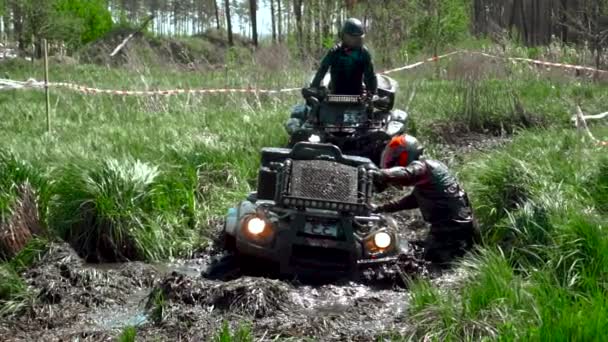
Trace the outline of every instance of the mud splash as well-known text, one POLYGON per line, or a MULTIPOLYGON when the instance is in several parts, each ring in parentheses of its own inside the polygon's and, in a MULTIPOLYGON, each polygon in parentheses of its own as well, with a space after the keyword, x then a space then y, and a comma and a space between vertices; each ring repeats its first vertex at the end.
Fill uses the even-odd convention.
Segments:
POLYGON ((407 307, 407 293, 404 289, 380 288, 354 283, 345 283, 317 286, 296 284, 262 278, 244 277, 228 282, 213 281, 198 277, 192 277, 174 272, 163 280, 160 287, 168 300, 164 309, 166 314, 161 322, 143 329, 142 336, 162 336, 167 339, 176 338, 188 340, 205 340, 209 338, 209 334, 219 330, 225 320, 233 326, 243 323, 249 325, 256 340, 270 340, 278 338, 309 338, 327 340, 335 340, 368 341, 388 331, 397 331, 405 329, 405 314, 407 307))

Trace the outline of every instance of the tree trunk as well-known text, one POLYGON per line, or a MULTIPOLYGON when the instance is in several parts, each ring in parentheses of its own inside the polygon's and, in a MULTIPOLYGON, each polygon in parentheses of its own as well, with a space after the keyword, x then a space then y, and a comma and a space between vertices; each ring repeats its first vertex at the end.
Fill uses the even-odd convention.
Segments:
POLYGON ((295 19, 296 19, 297 38, 297 42, 300 48, 300 49, 302 53, 304 49, 303 44, 303 38, 302 17, 302 0, 294 0, 293 3, 295 19))
POLYGON ((18 43, 18 48, 24 52, 26 48, 25 38, 23 32, 23 15, 22 6, 19 2, 15 1, 13 4, 13 20, 14 34, 14 38, 18 43))
POLYGON ((276 27, 275 12, 274 1, 276 0, 270 0, 271 21, 272 30, 272 39, 273 43, 276 43, 277 39, 276 32, 276 27))
POLYGON ((354 9, 357 2, 356 0, 345 0, 345 4, 347 12, 347 16, 352 16, 353 14, 354 9))
POLYGON ((305 45, 308 52, 312 51, 312 38, 313 34, 312 15, 312 0, 308 0, 304 5, 304 23, 305 23, 304 27, 306 28, 305 37, 305 45))
POLYGON ((321 6, 321 2, 320 0, 316 0, 315 3, 314 13, 313 15, 315 26, 315 48, 322 46, 323 41, 323 37, 321 27, 321 19, 322 13, 321 6))
POLYGON ((216 29, 219 30, 221 29, 219 13, 219 10, 217 2, 219 0, 213 0, 214 10, 215 17, 216 23, 216 29))
POLYGON ((251 26, 252 32, 252 38, 254 46, 257 47, 258 45, 257 24, 257 1, 255 0, 251 0, 249 1, 250 7, 251 26))
POLYGON ((330 36, 331 15, 332 11, 331 10, 331 2, 327 1, 328 2, 321 1, 325 3, 325 5, 321 14, 322 16, 322 40, 324 40, 330 36))
POLYGON ((281 4, 282 0, 277 0, 277 25, 278 37, 278 41, 281 42, 283 41, 282 34, 282 24, 283 20, 282 15, 282 9, 281 4))
POLYGON ((233 46, 234 45, 233 40, 233 36, 231 19, 230 8, 230 0, 225 0, 225 8, 227 25, 228 45, 233 46))

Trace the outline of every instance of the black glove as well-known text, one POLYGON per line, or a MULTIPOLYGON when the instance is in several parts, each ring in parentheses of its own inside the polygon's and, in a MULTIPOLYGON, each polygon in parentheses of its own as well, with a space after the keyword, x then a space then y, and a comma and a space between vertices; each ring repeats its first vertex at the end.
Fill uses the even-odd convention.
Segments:
POLYGON ((384 173, 377 169, 371 169, 373 170, 369 170, 369 174, 372 179, 375 190, 375 192, 383 192, 389 186, 386 182, 386 176, 384 173))

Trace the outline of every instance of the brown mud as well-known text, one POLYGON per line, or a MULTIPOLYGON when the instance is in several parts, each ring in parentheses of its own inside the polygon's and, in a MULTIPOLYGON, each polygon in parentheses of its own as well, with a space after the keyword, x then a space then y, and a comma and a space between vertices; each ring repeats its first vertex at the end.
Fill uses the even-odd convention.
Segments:
MULTIPOLYGON (((42 259, 21 275, 29 287, 31 296, 24 310, 17 315, 0 320, 0 335, 3 341, 115 341, 126 326, 136 326, 138 340, 171 341, 211 341, 226 321, 233 329, 245 324, 256 341, 270 341, 278 337, 299 340, 310 338, 325 341, 369 341, 393 333, 405 333, 409 330, 407 289, 399 286, 393 281, 363 282, 342 281, 325 284, 313 284, 244 275, 233 280, 223 281, 206 279, 201 275, 209 265, 213 255, 219 252, 212 246, 191 259, 159 264, 133 262, 118 264, 86 264, 68 244, 53 244, 42 259)), ((410 278, 426 278, 443 287, 455 286, 463 275, 456 270, 438 268, 421 259, 420 241, 427 235, 428 227, 414 210, 395 217, 404 228, 403 237, 413 244, 412 254, 405 257, 399 263, 400 269, 410 278)), ((401 194, 392 190, 378 197, 379 201, 401 194)), ((462 150, 463 146, 447 145, 445 152, 462 150)), ((480 149, 496 146, 481 139, 480 149)))
MULTIPOLYGON (((399 331, 406 328, 407 291, 389 283, 374 283, 339 282, 317 285, 245 275, 230 281, 205 280, 201 275, 211 260, 208 250, 197 258, 156 265, 136 262, 120 264, 85 264, 68 244, 54 244, 40 261, 22 274, 32 293, 32 300, 19 315, 0 323, 0 333, 5 341, 114 341, 126 326, 137 326, 138 338, 167 341, 180 340, 208 340, 221 329, 224 321, 235 327, 241 324, 249 325, 253 336, 263 340, 277 337, 312 338, 327 340, 369 340, 388 331, 399 331)), ((412 257, 404 262, 403 269, 410 275, 426 268, 412 257)), ((400 220, 417 220, 403 217, 400 220)))

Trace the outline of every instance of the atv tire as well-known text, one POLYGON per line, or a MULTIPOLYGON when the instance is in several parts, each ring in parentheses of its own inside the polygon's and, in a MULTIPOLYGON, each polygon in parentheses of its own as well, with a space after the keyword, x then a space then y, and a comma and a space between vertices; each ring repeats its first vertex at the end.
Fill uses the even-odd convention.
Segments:
POLYGON ((225 281, 232 280, 237 278, 241 275, 242 271, 239 265, 239 260, 238 256, 232 253, 225 253, 213 257, 209 265, 202 273, 202 277, 207 279, 214 280, 218 280, 225 281))

